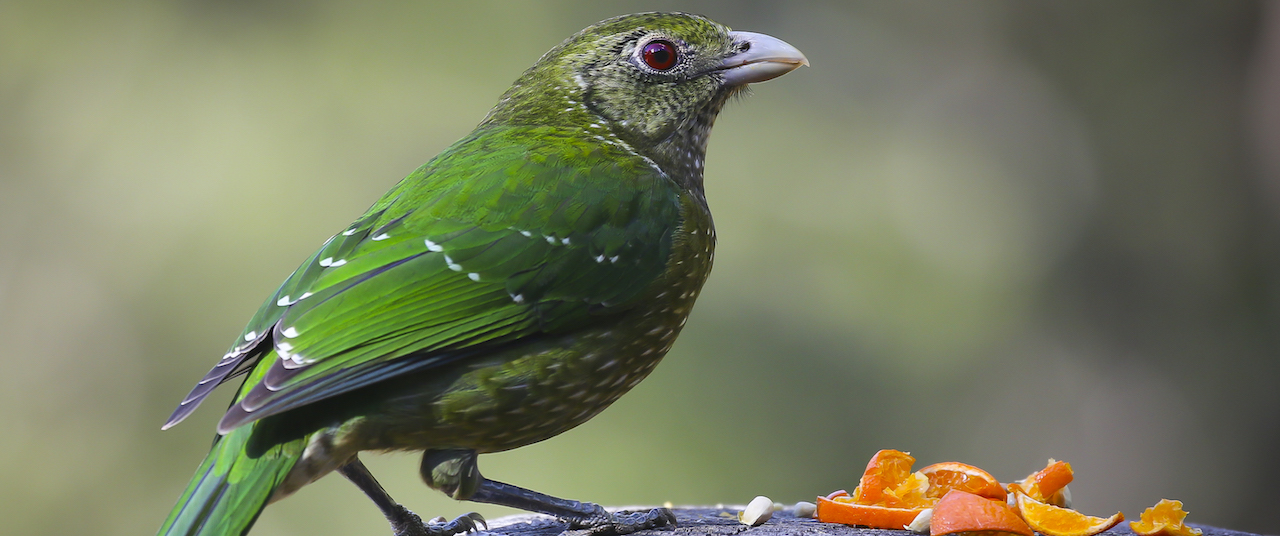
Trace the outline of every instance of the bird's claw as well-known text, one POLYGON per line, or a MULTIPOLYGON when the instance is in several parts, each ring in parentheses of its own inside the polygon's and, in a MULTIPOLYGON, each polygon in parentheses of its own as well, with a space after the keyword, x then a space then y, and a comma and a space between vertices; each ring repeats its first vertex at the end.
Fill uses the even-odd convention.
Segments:
POLYGON ((458 517, 451 521, 445 523, 443 517, 438 518, 433 520, 427 524, 427 528, 434 533, 443 536, 450 536, 483 530, 488 530, 487 523, 481 515, 475 512, 471 512, 458 517))
POLYGON ((445 521, 442 516, 425 522, 416 514, 402 506, 398 506, 398 511, 394 517, 390 519, 394 536, 454 536, 471 532, 478 532, 482 526, 483 530, 488 530, 487 524, 483 517, 473 512, 458 517, 451 521, 445 521))
POLYGON ((587 536, 619 536, 629 534, 641 530, 660 528, 676 528, 677 522, 674 514, 669 508, 657 508, 647 511, 638 512, 622 511, 614 513, 610 513, 600 508, 597 514, 582 518, 568 520, 570 531, 587 536))

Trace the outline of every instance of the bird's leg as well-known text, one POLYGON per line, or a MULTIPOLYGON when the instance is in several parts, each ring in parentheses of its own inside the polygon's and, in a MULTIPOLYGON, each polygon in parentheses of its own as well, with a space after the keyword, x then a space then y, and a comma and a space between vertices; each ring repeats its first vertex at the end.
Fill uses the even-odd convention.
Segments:
POLYGON ((571 529, 583 529, 596 536, 622 535, 646 529, 676 526, 676 518, 669 509, 659 508, 643 512, 623 512, 611 513, 596 504, 558 498, 482 477, 478 470, 475 450, 436 450, 425 453, 421 470, 422 476, 430 486, 458 499, 506 506, 555 516, 569 523, 571 529))
POLYGON ((641 530, 676 526, 676 519, 672 511, 666 508, 657 508, 647 511, 610 513, 597 504, 558 498, 508 484, 487 479, 482 477, 477 490, 470 500, 513 507, 552 515, 568 521, 571 529, 584 529, 592 535, 602 536, 627 534, 641 530))
POLYGON ((452 536, 476 529, 478 523, 487 529, 485 522, 478 514, 470 513, 448 522, 433 522, 426 523, 416 514, 394 501, 357 457, 352 457, 351 461, 339 467, 337 471, 361 489, 378 507, 391 525, 394 536, 452 536))

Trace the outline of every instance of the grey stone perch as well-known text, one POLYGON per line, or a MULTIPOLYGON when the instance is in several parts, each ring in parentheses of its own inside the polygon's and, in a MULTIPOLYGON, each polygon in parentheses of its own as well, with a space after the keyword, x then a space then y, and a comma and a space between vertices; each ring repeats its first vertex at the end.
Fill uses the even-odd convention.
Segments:
MULTIPOLYGON (((741 534, 745 536, 914 536, 909 531, 901 530, 871 529, 819 522, 813 519, 796 517, 787 510, 775 512, 769 521, 757 527, 749 527, 737 522, 737 514, 744 507, 740 505, 731 505, 720 508, 698 507, 678 507, 672 509, 678 520, 678 528, 671 530, 649 530, 637 532, 634 536, 731 536, 741 534)), ((505 536, 557 536, 565 532, 567 527, 553 518, 540 515, 526 514, 504 517, 490 521, 487 533, 505 536)), ((1256 534, 1190 523, 1203 531, 1203 536, 1260 536, 1256 534)), ((1136 536, 1129 528, 1127 520, 1111 530, 1104 532, 1099 536, 1136 536)), ((567 536, 587 535, 587 531, 572 531, 567 536)), ((652 507, 632 507, 624 509, 631 510, 647 509, 652 507)))

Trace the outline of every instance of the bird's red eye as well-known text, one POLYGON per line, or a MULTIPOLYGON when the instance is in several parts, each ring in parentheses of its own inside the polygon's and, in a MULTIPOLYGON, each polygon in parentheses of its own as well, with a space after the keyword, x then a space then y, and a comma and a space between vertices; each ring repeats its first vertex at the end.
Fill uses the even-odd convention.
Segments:
POLYGON ((663 71, 669 70, 676 65, 677 61, 676 46, 672 43, 665 40, 655 40, 645 45, 642 51, 642 56, 645 63, 650 67, 656 70, 663 71))

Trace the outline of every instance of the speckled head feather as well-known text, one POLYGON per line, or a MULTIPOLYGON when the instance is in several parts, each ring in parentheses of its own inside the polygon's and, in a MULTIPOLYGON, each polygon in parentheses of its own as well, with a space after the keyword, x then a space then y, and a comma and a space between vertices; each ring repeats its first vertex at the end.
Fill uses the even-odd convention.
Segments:
POLYGON ((603 131, 588 129, 590 135, 614 136, 658 164, 680 182, 691 181, 700 189, 702 161, 709 129, 725 100, 742 86, 726 86, 720 73, 724 59, 740 50, 727 27, 700 16, 676 13, 642 13, 609 19, 584 29, 552 49, 519 78, 490 113, 484 124, 529 124, 598 125, 603 131), (676 45, 674 66, 661 71, 648 66, 642 57, 645 45, 661 40, 676 45))

